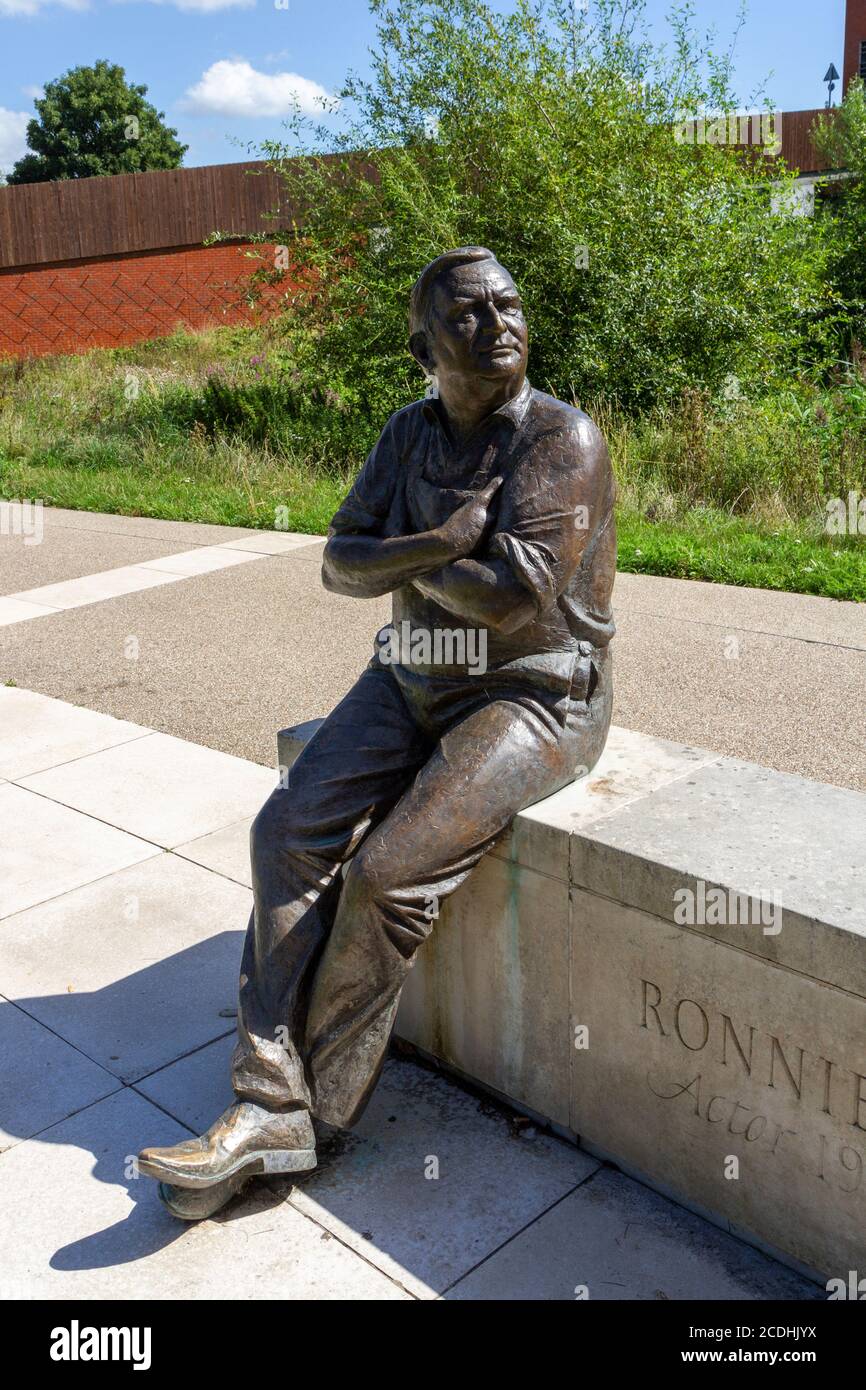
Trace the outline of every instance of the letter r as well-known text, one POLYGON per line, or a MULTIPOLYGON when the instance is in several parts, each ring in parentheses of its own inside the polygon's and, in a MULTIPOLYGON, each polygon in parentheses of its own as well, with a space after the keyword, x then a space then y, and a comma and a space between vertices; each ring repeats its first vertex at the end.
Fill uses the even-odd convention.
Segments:
POLYGON ((661 991, 655 983, 642 979, 643 991, 643 1020, 641 1027, 648 1029, 648 1015, 651 1011, 654 1015, 660 1036, 667 1036, 662 1024, 657 1007, 661 1001, 661 991), (650 989, 655 990, 656 999, 650 1003, 648 992, 650 989))

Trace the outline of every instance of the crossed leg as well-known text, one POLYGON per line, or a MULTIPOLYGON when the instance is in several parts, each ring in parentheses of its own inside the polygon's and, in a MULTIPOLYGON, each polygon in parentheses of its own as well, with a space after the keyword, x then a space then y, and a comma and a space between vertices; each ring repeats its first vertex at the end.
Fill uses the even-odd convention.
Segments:
POLYGON ((142 1156, 142 1170, 182 1185, 206 1185, 243 1171, 289 1171, 316 1163, 310 1116, 342 1127, 357 1120, 378 1080, 406 974, 443 904, 510 824, 517 811, 551 793, 596 762, 605 741, 610 714, 610 687, 605 681, 585 700, 544 700, 521 688, 464 689, 451 720, 438 709, 439 727, 412 712, 390 670, 370 667, 335 710, 292 768, 287 787, 275 790, 256 819, 251 836, 254 900, 241 969, 238 1040, 231 1071, 238 1102, 202 1139, 142 1156), (344 881, 339 870, 351 858, 344 881))
POLYGON ((417 726, 392 675, 382 668, 368 668, 324 723, 290 771, 287 786, 275 789, 252 825, 251 841, 254 905, 246 937, 240 976, 238 1042, 232 1062, 232 1083, 238 1096, 272 1108, 312 1104, 305 1063, 305 1028, 310 988, 345 890, 340 870, 369 832, 399 799, 429 755, 431 740, 417 726))
POLYGON ((431 932, 440 907, 508 828, 516 812, 572 779, 578 765, 592 766, 604 740, 587 704, 561 706, 557 717, 530 701, 502 697, 482 704, 445 733, 398 802, 365 839, 349 868, 330 933, 315 972, 306 1020, 304 1051, 313 1115, 332 1124, 348 1127, 358 1118, 377 1081, 396 1014, 401 990, 416 951, 431 932))

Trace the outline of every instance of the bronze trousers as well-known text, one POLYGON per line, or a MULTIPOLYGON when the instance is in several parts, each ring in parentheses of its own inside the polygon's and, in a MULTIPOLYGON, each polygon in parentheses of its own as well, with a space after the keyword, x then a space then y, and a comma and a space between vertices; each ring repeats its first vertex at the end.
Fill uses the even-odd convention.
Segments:
POLYGON ((246 937, 240 980, 238 1043, 231 1063, 236 1096, 274 1108, 304 1106, 327 1123, 349 1128, 361 1113, 379 1077, 406 973, 445 901, 508 828, 516 812, 559 789, 597 761, 607 736, 612 696, 609 652, 582 645, 564 676, 509 670, 457 677, 426 675, 373 661, 325 722, 257 816, 250 831, 254 905, 246 937))

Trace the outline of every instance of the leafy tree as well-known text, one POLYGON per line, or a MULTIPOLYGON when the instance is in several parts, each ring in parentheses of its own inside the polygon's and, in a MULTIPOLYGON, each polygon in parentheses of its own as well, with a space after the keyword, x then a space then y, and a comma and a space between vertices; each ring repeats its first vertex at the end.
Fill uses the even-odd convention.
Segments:
POLYGON ((487 244, 512 272, 524 296, 533 336, 530 370, 535 385, 584 400, 603 395, 633 409, 678 396, 688 387, 717 392, 733 374, 746 386, 783 370, 824 331, 821 318, 833 306, 821 276, 825 253, 819 228, 809 219, 790 216, 769 188, 792 177, 762 156, 676 138, 677 124, 691 113, 733 111, 730 54, 718 56, 693 39, 689 7, 672 13, 673 51, 651 45, 643 23, 644 0, 594 0, 592 8, 572 0, 517 0, 513 13, 503 14, 487 0, 368 0, 378 28, 369 79, 350 75, 339 95, 344 129, 296 113, 288 123, 292 142, 269 142, 263 151, 282 173, 314 289, 296 297, 286 323, 291 359, 310 383, 323 382, 347 404, 378 418, 419 389, 420 377, 406 350, 406 303, 411 284, 425 262, 451 245, 487 244))
POLYGON ((866 88, 859 77, 850 83, 840 108, 819 118, 812 132, 813 141, 831 169, 845 174, 844 180, 825 181, 823 185, 824 197, 819 205, 822 214, 836 234, 833 242, 834 252, 830 272, 848 313, 851 336, 862 345, 866 340, 866 88))
POLYGON ((44 96, 34 101, 39 116, 28 123, 27 142, 31 152, 21 158, 8 176, 9 185, 179 167, 188 146, 178 143, 176 130, 164 125, 164 115, 145 100, 147 86, 127 83, 124 68, 99 59, 92 67, 78 66, 46 86, 44 96))

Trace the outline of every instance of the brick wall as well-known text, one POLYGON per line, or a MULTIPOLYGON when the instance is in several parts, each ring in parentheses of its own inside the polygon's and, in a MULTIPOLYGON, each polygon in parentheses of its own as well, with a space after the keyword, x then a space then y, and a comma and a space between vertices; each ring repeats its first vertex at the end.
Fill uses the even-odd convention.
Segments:
POLYGON ((87 351, 91 348, 120 346, 171 333, 179 326, 194 328, 251 321, 271 311, 281 290, 265 290, 261 306, 252 312, 244 301, 244 289, 258 263, 244 256, 245 246, 235 244, 154 251, 0 271, 0 355, 22 357, 87 351))
POLYGON ((843 89, 847 88, 850 79, 860 73, 861 51, 861 44, 866 42, 866 0, 847 0, 844 48, 843 75, 843 89))

